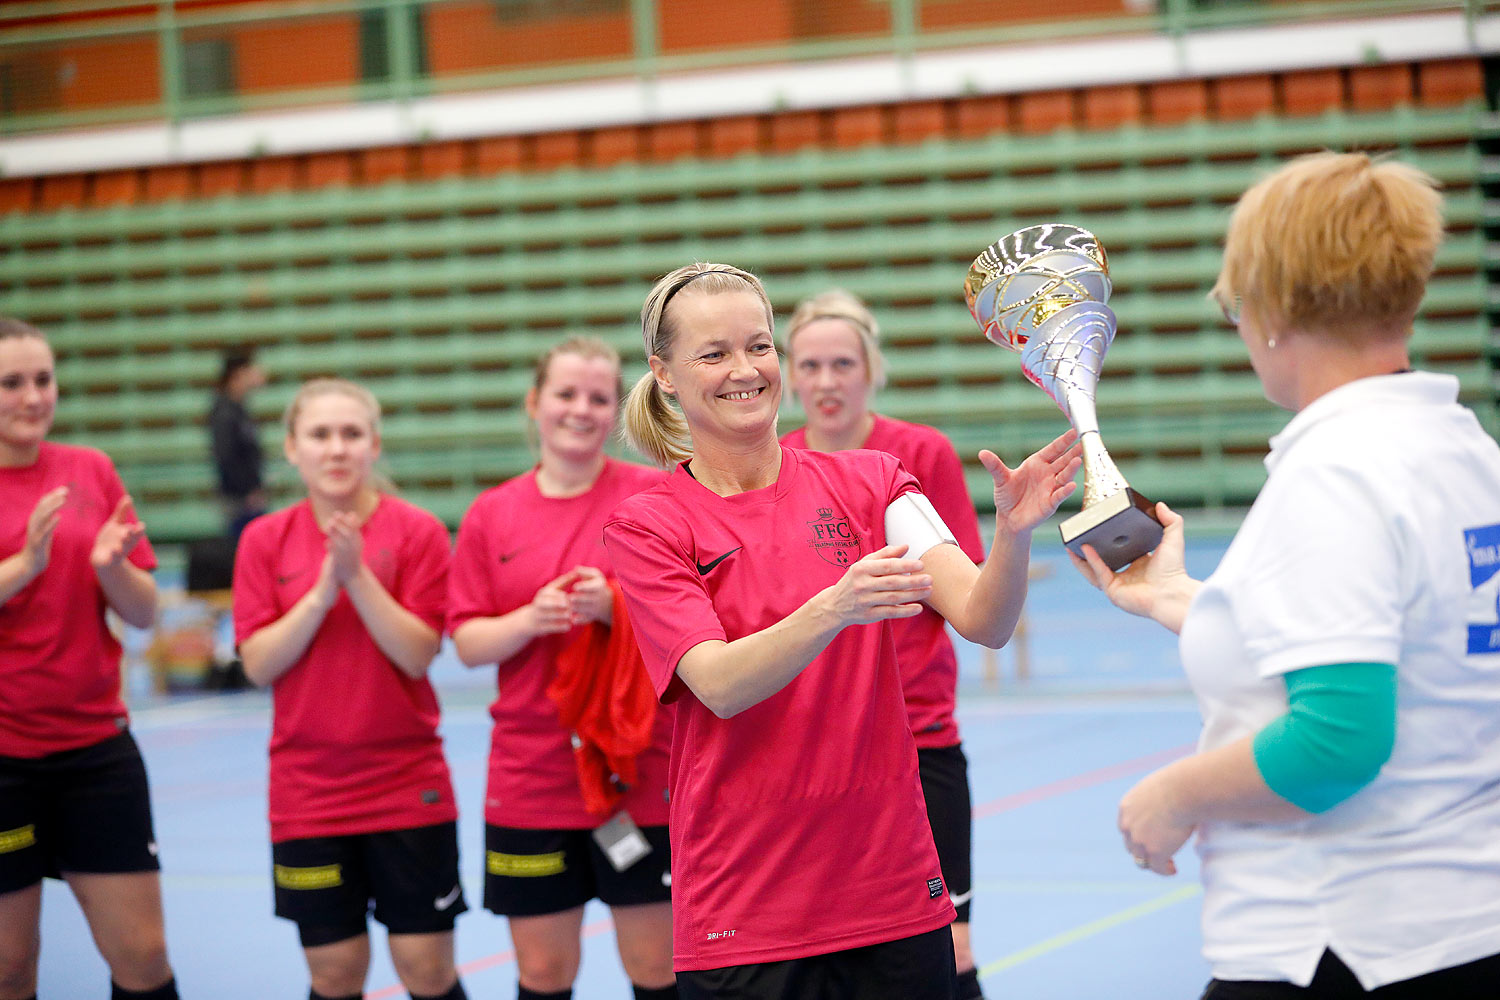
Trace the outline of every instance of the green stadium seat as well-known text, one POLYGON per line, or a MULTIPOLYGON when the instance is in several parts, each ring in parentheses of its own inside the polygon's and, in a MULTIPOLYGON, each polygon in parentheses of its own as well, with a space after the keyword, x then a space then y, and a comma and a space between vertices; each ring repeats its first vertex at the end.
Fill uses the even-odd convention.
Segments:
MULTIPOLYGON (((274 382, 255 399, 268 445, 280 435, 274 420, 301 380, 330 373, 360 378, 383 400, 385 465, 404 492, 454 525, 476 492, 531 465, 522 406, 536 356, 568 332, 600 335, 623 353, 629 377, 642 369, 637 315, 655 277, 691 259, 727 260, 760 273, 782 315, 801 298, 837 285, 866 298, 881 320, 891 382, 877 400, 884 413, 937 425, 956 439, 981 506, 990 491, 973 455, 983 446, 1019 458, 1064 428, 1055 405, 1020 375, 1017 359, 985 342, 963 307, 959 284, 974 254, 1016 226, 1063 217, 1090 227, 1109 250, 1120 329, 1098 395, 1105 441, 1137 488, 1177 504, 1216 507, 1248 503, 1262 482, 1265 441, 1287 418, 1263 399, 1242 347, 1204 295, 1218 273, 1220 243, 1235 196, 1289 154, 1323 147, 1393 149, 1444 182, 1449 230, 1412 344, 1418 363, 1460 375, 1465 400, 1496 430, 1495 348, 1484 275, 1500 258, 1481 233, 1499 214, 1482 196, 1500 168, 1480 154, 1475 135, 1500 136, 1496 121, 1468 107, 1317 116, 992 139, 609 167, 49 212, 0 216, 0 310, 43 324, 60 356, 57 435, 109 451, 159 539, 181 541, 220 530, 203 423, 222 348, 253 344, 274 382)), ((292 470, 279 468, 272 481, 294 494, 292 470)), ((787 427, 800 419, 788 399, 787 427)))

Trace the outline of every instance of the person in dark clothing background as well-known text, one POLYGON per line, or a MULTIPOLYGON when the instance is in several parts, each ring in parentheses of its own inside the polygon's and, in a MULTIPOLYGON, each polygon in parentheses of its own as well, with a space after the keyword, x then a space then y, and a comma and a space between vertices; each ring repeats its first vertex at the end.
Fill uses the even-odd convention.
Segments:
POLYGON ((247 349, 238 348, 226 351, 216 393, 208 419, 219 491, 225 503, 226 535, 235 544, 247 523, 264 512, 267 506, 263 480, 263 456, 254 421, 246 405, 249 395, 265 383, 265 373, 254 361, 253 353, 247 349))

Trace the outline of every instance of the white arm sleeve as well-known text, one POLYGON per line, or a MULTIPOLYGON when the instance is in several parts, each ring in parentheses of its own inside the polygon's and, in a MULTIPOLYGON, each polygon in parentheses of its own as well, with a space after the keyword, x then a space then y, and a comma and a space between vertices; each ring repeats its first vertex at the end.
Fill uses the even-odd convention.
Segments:
POLYGON ((888 506, 885 514, 886 544, 905 544, 909 546, 907 558, 919 558, 940 543, 956 543, 955 537, 925 495, 912 491, 899 497, 888 506))

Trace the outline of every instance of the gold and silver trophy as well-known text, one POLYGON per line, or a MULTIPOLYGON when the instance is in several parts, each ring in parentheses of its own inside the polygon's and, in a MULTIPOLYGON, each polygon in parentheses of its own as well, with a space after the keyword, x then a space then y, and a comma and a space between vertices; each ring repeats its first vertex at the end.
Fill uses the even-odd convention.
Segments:
POLYGON ((1027 227, 1007 235, 983 251, 971 265, 963 288, 970 311, 989 340, 1020 355, 1024 375, 1050 395, 1079 434, 1082 445, 1084 484, 1082 511, 1061 522, 1064 545, 1081 556, 1084 543, 1093 546, 1106 564, 1115 571, 1156 547, 1164 532, 1154 513, 1155 505, 1130 487, 1108 454, 1100 437, 1094 397, 1105 354, 1115 335, 1118 320, 1107 304, 1112 288, 1105 251, 1092 233, 1076 226, 1052 223, 1027 227))

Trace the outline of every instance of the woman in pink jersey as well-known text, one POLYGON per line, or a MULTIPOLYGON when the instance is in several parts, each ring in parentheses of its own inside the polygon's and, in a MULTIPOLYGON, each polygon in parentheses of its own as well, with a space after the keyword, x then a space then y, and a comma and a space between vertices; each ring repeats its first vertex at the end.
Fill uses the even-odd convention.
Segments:
MULTIPOLYGON (((667 833, 666 774, 671 722, 644 690, 650 745, 636 758, 637 780, 608 812, 591 811, 585 802, 570 734, 549 691, 558 675, 558 659, 588 623, 611 623, 614 608, 611 567, 602 545, 602 526, 619 501, 663 480, 659 471, 609 458, 602 449, 616 422, 621 385, 620 357, 597 339, 577 337, 559 343, 539 359, 525 405, 537 432, 541 460, 533 470, 479 495, 461 523, 450 582, 449 623, 460 658, 471 667, 498 663, 498 695, 490 710, 494 721, 486 801, 486 908, 508 917, 519 970, 519 998, 569 998, 580 960, 580 932, 584 904, 595 896, 611 907, 620 955, 637 1000, 668 1000, 676 995, 671 962, 670 860, 667 833), (599 841, 617 826, 595 833, 612 815, 624 828, 622 837, 650 852, 617 867, 599 841)), ((641 670, 632 647, 630 669, 641 670)))
POLYGON ((36 992, 42 878, 63 878, 75 895, 110 971, 114 999, 174 1000, 178 995, 166 952, 158 864, 145 768, 120 697, 120 648, 105 620, 107 609, 138 629, 151 626, 155 611, 154 554, 109 457, 92 449, 47 442, 58 396, 53 354, 42 332, 24 322, 0 317, 0 635, 0 953, 0 999, 33 998, 36 992))
POLYGON ((344 380, 318 379, 303 385, 285 412, 285 455, 306 484, 307 499, 248 525, 237 552, 233 589, 236 636, 248 679, 272 688, 274 709, 270 751, 269 812, 277 915, 296 922, 311 977, 311 1000, 352 1000, 362 995, 369 962, 368 909, 388 928, 392 963, 413 999, 463 1000, 453 957, 453 921, 466 908, 458 877, 456 807, 438 730, 439 707, 426 673, 439 647, 449 554, 447 530, 434 516, 378 489, 373 467, 380 450, 379 405, 367 390, 344 380))
POLYGON ((889 619, 912 617, 931 604, 966 637, 997 647, 1009 638, 1024 601, 1030 534, 1072 490, 1079 459, 1070 432, 1011 471, 987 450, 980 456, 995 481, 996 543, 982 570, 964 555, 913 479, 892 456, 866 451, 823 453, 782 447, 775 436, 781 381, 769 301, 755 276, 724 265, 694 263, 658 281, 642 311, 643 336, 652 371, 635 387, 626 406, 626 432, 641 451, 676 467, 667 481, 622 503, 605 527, 606 547, 620 577, 642 652, 660 698, 678 702, 671 758, 674 960, 682 997, 900 997, 911 1000, 950 1000, 956 988, 950 903, 926 818, 889 619))
MULTIPOLYGON (((791 382, 806 415, 807 426, 782 436, 785 445, 825 452, 862 448, 890 453, 915 477, 963 551, 977 565, 984 558, 977 517, 965 485, 961 463, 951 442, 936 429, 883 416, 870 409, 871 395, 886 382, 877 321, 864 303, 846 291, 832 290, 800 303, 788 323, 783 339, 791 382)), ((906 706, 916 744, 927 815, 944 876, 958 915, 952 927, 959 980, 958 1000, 983 998, 970 942, 971 854, 971 804, 967 765, 954 716, 958 660, 939 613, 926 606, 916 617, 892 622, 906 706)))

